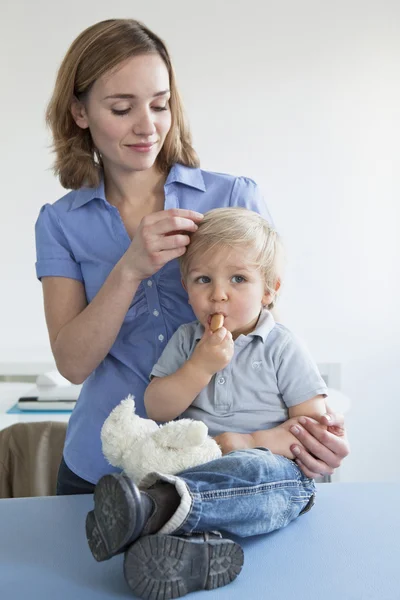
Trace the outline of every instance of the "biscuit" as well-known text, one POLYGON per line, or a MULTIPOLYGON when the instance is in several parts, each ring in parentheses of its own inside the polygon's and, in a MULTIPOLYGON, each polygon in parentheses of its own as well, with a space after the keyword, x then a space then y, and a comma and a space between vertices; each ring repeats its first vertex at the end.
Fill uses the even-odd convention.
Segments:
POLYGON ((215 332, 216 331, 222 327, 224 323, 224 316, 220 314, 214 314, 211 319, 210 325, 211 331, 215 332))

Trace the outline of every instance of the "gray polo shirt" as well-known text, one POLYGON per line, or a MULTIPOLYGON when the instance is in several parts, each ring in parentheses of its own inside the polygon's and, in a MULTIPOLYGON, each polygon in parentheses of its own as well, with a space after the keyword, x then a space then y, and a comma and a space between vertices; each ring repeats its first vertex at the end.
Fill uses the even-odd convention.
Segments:
MULTIPOLYGON (((327 388, 312 358, 302 344, 287 328, 280 324, 276 324, 270 311, 264 310, 261 314, 256 329, 248 335, 240 335, 234 342, 234 355, 230 363, 222 370, 216 373, 184 413, 179 416, 203 421, 207 425, 212 436, 228 431, 247 433, 262 429, 272 428, 288 419, 288 408, 306 401, 317 395, 327 393, 327 388)), ((196 321, 179 327, 168 343, 156 365, 152 369, 151 376, 161 377, 169 375, 177 371, 191 355, 204 332, 204 327, 196 321)))

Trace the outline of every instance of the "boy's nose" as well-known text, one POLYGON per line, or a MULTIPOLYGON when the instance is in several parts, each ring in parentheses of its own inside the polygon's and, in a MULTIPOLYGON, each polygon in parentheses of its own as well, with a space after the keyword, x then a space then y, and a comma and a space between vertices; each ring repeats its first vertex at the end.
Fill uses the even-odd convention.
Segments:
POLYGON ((221 286, 214 286, 212 290, 211 297, 214 302, 225 301, 226 301, 228 297, 227 294, 226 290, 221 286))

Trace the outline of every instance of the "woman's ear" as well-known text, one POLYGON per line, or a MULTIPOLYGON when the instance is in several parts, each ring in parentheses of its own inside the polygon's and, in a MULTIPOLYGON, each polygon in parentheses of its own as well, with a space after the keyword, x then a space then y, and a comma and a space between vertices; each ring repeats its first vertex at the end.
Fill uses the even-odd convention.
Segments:
POLYGON ((89 126, 87 114, 86 109, 84 103, 80 101, 74 96, 70 109, 74 120, 79 127, 86 130, 89 126))

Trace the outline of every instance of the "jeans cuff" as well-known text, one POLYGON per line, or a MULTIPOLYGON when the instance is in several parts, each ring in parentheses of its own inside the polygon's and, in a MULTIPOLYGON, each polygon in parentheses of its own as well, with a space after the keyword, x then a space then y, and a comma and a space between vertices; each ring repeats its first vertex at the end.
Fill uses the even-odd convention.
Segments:
POLYGON ((193 500, 188 487, 183 479, 174 475, 165 474, 158 472, 152 472, 143 479, 140 485, 140 489, 146 489, 158 481, 163 481, 174 485, 181 498, 181 502, 176 511, 173 515, 158 532, 164 534, 171 534, 179 530, 185 522, 190 514, 192 509, 193 500))

